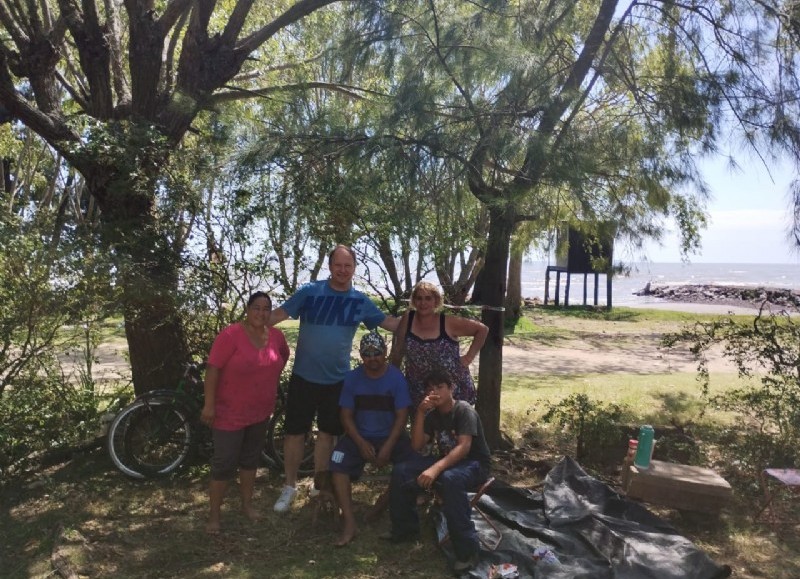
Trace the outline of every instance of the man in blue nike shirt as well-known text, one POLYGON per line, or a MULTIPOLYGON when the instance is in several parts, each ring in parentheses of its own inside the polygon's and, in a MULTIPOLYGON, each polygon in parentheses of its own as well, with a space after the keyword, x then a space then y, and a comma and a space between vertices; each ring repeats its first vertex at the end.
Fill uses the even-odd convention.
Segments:
POLYGON ((316 416, 318 431, 314 455, 315 471, 326 471, 336 438, 343 433, 338 404, 344 377, 349 370, 353 339, 359 324, 364 323, 369 330, 379 326, 394 333, 400 318, 387 316, 376 307, 367 295, 351 287, 357 260, 354 251, 345 245, 337 245, 329 255, 330 279, 307 283, 270 314, 269 325, 274 325, 288 318, 299 319, 300 323, 293 367, 289 385, 285 424, 284 453, 285 485, 274 507, 277 512, 287 512, 296 495, 297 472, 302 458, 305 436, 310 430, 316 416))

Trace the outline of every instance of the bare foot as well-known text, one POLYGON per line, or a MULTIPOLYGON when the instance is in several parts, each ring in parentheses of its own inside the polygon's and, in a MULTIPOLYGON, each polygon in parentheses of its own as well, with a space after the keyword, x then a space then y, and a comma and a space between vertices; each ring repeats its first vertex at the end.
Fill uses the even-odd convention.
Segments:
POLYGON ((252 522, 256 522, 260 521, 261 515, 251 506, 243 507, 242 510, 244 516, 248 518, 252 522))
POLYGON ((220 533, 220 528, 221 528, 219 520, 209 520, 205 526, 205 532, 212 535, 216 535, 220 533))
POLYGON ((342 532, 337 539, 334 544, 337 547, 343 547, 349 544, 355 537, 357 533, 356 527, 346 527, 342 532))

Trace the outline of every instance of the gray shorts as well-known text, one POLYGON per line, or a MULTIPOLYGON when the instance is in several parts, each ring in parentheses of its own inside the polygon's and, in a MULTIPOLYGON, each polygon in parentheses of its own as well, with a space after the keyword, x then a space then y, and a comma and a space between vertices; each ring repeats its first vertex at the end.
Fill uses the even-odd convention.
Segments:
POLYGON ((246 470, 256 470, 260 463, 262 450, 265 443, 268 420, 249 425, 242 429, 232 431, 212 429, 212 434, 214 453, 211 462, 211 479, 217 481, 230 480, 235 477, 237 469, 246 470))

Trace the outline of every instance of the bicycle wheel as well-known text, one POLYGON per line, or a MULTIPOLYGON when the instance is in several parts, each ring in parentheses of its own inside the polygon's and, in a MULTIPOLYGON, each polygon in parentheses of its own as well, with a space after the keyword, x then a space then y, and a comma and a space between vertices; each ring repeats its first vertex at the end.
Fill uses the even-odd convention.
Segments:
POLYGON ((139 400, 125 407, 117 414, 109 427, 107 435, 107 450, 111 459, 114 464, 123 474, 136 479, 145 479, 144 474, 139 471, 136 466, 128 457, 125 447, 125 436, 132 414, 138 410, 139 406, 139 400))
POLYGON ((186 412, 166 399, 144 402, 139 412, 132 414, 125 436, 125 446, 128 457, 137 465, 139 471, 146 476, 165 476, 177 470, 189 457, 192 447, 192 428, 186 412))
POLYGON ((109 433, 109 447, 115 464, 126 474, 135 478, 142 478, 168 475, 178 469, 190 456, 192 445, 192 428, 186 411, 167 398, 138 400, 124 410, 124 416, 119 417, 119 425, 114 431, 109 433))
MULTIPOLYGON (((284 427, 285 415, 283 405, 278 405, 269 421, 264 448, 262 452, 262 458, 272 468, 283 473, 284 465, 284 427)), ((313 431, 306 434, 302 460, 298 472, 298 476, 307 476, 314 473, 314 447, 315 435, 313 431)))

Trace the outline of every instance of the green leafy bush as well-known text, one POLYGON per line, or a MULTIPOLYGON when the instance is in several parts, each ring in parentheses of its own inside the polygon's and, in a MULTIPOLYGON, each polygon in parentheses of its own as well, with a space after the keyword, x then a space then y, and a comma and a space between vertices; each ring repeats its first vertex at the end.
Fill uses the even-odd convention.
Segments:
POLYGON ((0 472, 5 480, 6 475, 23 469, 44 451, 67 447, 81 443, 95 436, 100 426, 99 401, 93 388, 66 383, 55 367, 49 366, 49 372, 27 370, 19 374, 9 386, 0 400, 0 413, 3 417, 3 427, 0 431, 0 472))
POLYGON ((594 463, 602 462, 610 451, 620 455, 624 454, 625 448, 621 442, 624 438, 619 425, 625 409, 620 405, 592 400, 585 394, 574 394, 557 403, 551 404, 543 417, 544 422, 554 423, 570 432, 576 439, 576 458, 579 462, 594 463))
POLYGON ((0 236, 5 250, 0 255, 0 416, 4 417, 0 433, 0 472, 4 475, 22 468, 42 451, 59 448, 86 439, 98 426, 97 399, 92 371, 97 343, 98 322, 108 315, 113 303, 113 292, 108 281, 109 266, 82 245, 84 240, 74 230, 66 231, 55 241, 48 236, 54 225, 44 216, 30 223, 11 215, 1 215, 0 220, 0 236), (75 353, 79 354, 66 373, 77 377, 77 382, 67 378, 56 353, 72 358, 75 353))
POLYGON ((665 336, 665 345, 670 346, 680 342, 688 343, 698 362, 698 370, 704 393, 710 406, 738 414, 741 418, 735 427, 722 432, 719 449, 725 464, 751 478, 766 466, 781 467, 797 466, 800 456, 797 450, 800 439, 800 328, 795 319, 782 312, 777 314, 761 310, 752 323, 745 324, 729 317, 709 322, 699 322, 677 334, 665 336), (708 396, 710 375, 707 353, 711 347, 721 347, 724 357, 734 363, 740 376, 751 379, 747 386, 730 390, 717 396, 708 396))

